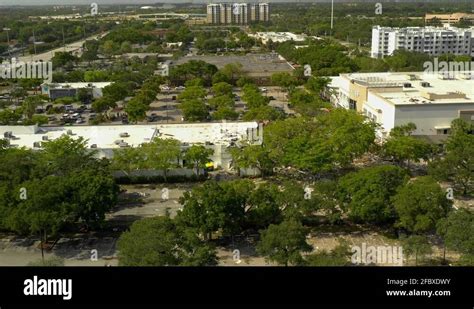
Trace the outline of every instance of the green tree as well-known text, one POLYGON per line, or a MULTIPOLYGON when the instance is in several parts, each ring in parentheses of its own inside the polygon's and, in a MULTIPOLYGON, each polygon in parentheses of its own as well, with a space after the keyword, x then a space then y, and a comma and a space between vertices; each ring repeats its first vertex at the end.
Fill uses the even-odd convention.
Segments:
POLYGON ((206 97, 207 93, 204 87, 200 86, 188 86, 182 93, 178 95, 178 100, 183 101, 197 99, 203 99, 206 97))
POLYGON ((247 181, 224 182, 220 183, 213 181, 209 181, 200 186, 196 187, 190 192, 185 192, 180 201, 184 208, 177 214, 177 220, 184 226, 195 228, 207 239, 211 239, 213 233, 222 230, 223 233, 231 236, 241 231, 245 216, 245 206, 249 191, 253 189, 253 184, 247 181))
POLYGON ((260 92, 260 91, 255 85, 251 84, 247 84, 242 88, 243 92, 242 100, 246 102, 247 107, 250 109, 256 108, 268 105, 269 101, 270 101, 268 97, 263 96, 260 92))
POLYGON ((257 245, 257 252, 270 260, 282 265, 288 266, 290 264, 295 265, 299 265, 303 264, 304 260, 301 254, 303 252, 310 252, 313 247, 306 242, 306 236, 307 232, 300 222, 293 220, 288 220, 276 225, 271 225, 265 230, 261 231, 261 238, 257 245))
POLYGON ((304 117, 292 118, 273 122, 265 127, 264 136, 264 146, 269 154, 270 159, 278 166, 291 166, 297 169, 318 173, 336 168, 349 166, 354 159, 367 152, 374 142, 375 138, 374 124, 366 121, 364 117, 356 112, 342 109, 335 109, 329 113, 321 114, 314 119, 304 117))
POLYGON ((327 112, 331 107, 330 103, 324 101, 316 94, 309 93, 302 89, 296 89, 290 93, 289 103, 294 110, 301 115, 313 117, 320 113, 327 112))
POLYGON ((353 173, 348 174, 341 178, 338 184, 339 197, 343 205, 348 211, 350 218, 358 222, 381 224, 393 221, 396 217, 395 211, 391 202, 391 198, 397 193, 397 189, 408 181, 409 178, 406 171, 400 168, 389 165, 380 166, 365 168, 353 173))
POLYGON ((75 219, 84 224, 87 228, 92 227, 100 227, 105 220, 105 214, 111 210, 116 205, 118 196, 120 190, 108 168, 98 167, 84 169, 71 174, 68 177, 65 181, 69 189, 69 203, 73 205, 71 213, 75 214, 75 219))
POLYGON ((428 232, 435 229, 437 222, 447 214, 451 207, 451 202, 446 198, 446 194, 435 180, 428 176, 423 176, 409 182, 403 187, 401 187, 393 198, 394 205, 399 218, 397 226, 404 228, 413 233, 428 232))
POLYGON ((432 249, 430 244, 426 236, 418 235, 412 235, 404 239, 402 239, 402 243, 404 251, 408 256, 415 256, 415 264, 417 267, 419 259, 423 260, 426 255, 432 253, 432 249))
POLYGON ((256 168, 261 173, 262 177, 271 172, 273 166, 273 162, 269 158, 265 148, 260 145, 246 145, 241 148, 234 147, 230 149, 234 165, 240 171, 241 168, 256 168))
POLYGON ((41 96, 29 96, 22 102, 23 111, 28 120, 32 120, 31 119, 36 112, 36 108, 42 104, 42 100, 41 96))
POLYGON ((143 164, 147 168, 161 170, 164 172, 165 182, 167 178, 167 173, 169 169, 178 165, 178 161, 181 155, 181 144, 178 140, 170 138, 171 139, 161 139, 156 137, 149 143, 144 143, 141 147, 145 154, 146 160, 143 164))
POLYGON ((461 119, 453 120, 452 128, 452 132, 446 144, 446 153, 429 164, 429 173, 440 180, 446 180, 452 182, 457 190, 461 191, 463 195, 467 195, 474 190, 474 135, 470 134, 470 132, 474 131, 474 127, 461 119))
POLYGON ((5 218, 5 222, 8 229, 18 233, 36 235, 40 235, 42 257, 44 260, 44 244, 48 237, 56 235, 66 222, 70 221, 70 211, 71 207, 68 201, 68 192, 63 177, 50 176, 40 179, 29 180, 23 183, 15 191, 20 193, 20 188, 24 188, 27 193, 27 199, 18 201, 5 218))
POLYGON ((288 92, 298 85, 298 82, 296 78, 289 73, 287 72, 278 72, 273 74, 272 73, 271 80, 273 85, 281 87, 282 89, 283 90, 288 92))
POLYGON ((474 214, 471 210, 465 209, 460 209, 456 211, 451 211, 447 217, 439 221, 438 226, 438 233, 443 237, 446 247, 461 253, 461 263, 464 262, 468 265, 473 265, 472 261, 472 257, 474 257, 474 214))
POLYGON ((220 96, 216 96, 209 100, 209 105, 212 109, 216 110, 220 108, 224 108, 225 107, 233 109, 235 105, 234 99, 231 96, 227 95, 218 95, 220 96))
POLYGON ((204 146, 200 145, 193 145, 187 149, 184 156, 184 160, 188 163, 186 164, 191 167, 195 170, 197 175, 199 176, 200 170, 202 168, 206 165, 205 164, 211 161, 210 157, 214 154, 214 149, 208 149, 204 146))
POLYGON ((48 124, 49 120, 47 116, 43 115, 33 115, 31 119, 28 123, 40 125, 43 125, 48 124))
POLYGON ((280 204, 281 200, 280 196, 282 194, 277 186, 273 184, 269 184, 265 185, 260 185, 254 192, 249 193, 248 204, 246 211, 246 218, 248 225, 256 229, 265 228, 272 224, 278 224, 283 220, 282 205, 280 204))
POLYGON ((78 100, 83 103, 85 104, 91 102, 93 98, 91 89, 85 88, 79 88, 76 95, 78 100))
POLYGON ((184 119, 187 121, 192 121, 190 122, 198 121, 202 121, 206 120, 209 116, 208 108, 207 107, 203 101, 198 99, 190 99, 185 101, 180 104, 180 108, 183 113, 184 119))
POLYGON ((134 98, 127 103, 125 109, 130 121, 137 123, 140 121, 144 120, 146 117, 146 112, 149 108, 150 107, 145 104, 144 104, 139 100, 134 98))
POLYGON ((92 108, 95 112, 100 113, 104 112, 108 110, 117 106, 117 105, 113 97, 105 96, 102 97, 97 99, 92 103, 92 108))
POLYGON ((22 115, 21 111, 23 110, 19 109, 14 110, 7 108, 0 111, 0 123, 4 125, 8 125, 14 123, 15 123, 21 119, 22 115))
POLYGON ((239 114, 233 109, 227 106, 221 106, 212 114, 212 118, 215 120, 235 120, 238 118, 239 114))
POLYGON ((105 97, 109 97, 113 98, 114 101, 118 101, 123 100, 128 96, 130 95, 131 88, 129 83, 121 82, 115 82, 103 88, 103 96, 105 97))
POLYGON ((74 56, 69 52, 56 52, 52 58, 51 60, 54 68, 57 68, 65 66, 70 63, 73 62, 77 61, 77 58, 74 56))
POLYGON ((112 159, 112 163, 111 167, 115 170, 119 170, 123 171, 127 173, 131 171, 140 169, 146 161, 146 155, 142 148, 138 147, 137 148, 131 147, 126 148, 114 149, 114 154, 112 159))
POLYGON ((246 112, 245 113, 242 118, 245 121, 256 121, 261 122, 268 121, 272 121, 285 118, 285 116, 283 112, 274 108, 270 106, 260 106, 258 107, 252 108, 246 112))
POLYGON ((93 163, 93 157, 95 152, 88 149, 87 142, 83 137, 73 138, 65 134, 56 139, 42 143, 42 150, 39 155, 40 164, 38 164, 37 169, 41 175, 66 175, 74 171, 83 169, 93 163))
POLYGON ((430 158, 433 151, 431 145, 424 141, 416 138, 410 135, 412 131, 417 127, 413 124, 409 124, 405 127, 399 128, 396 127, 392 130, 391 135, 383 145, 383 152, 385 156, 395 159, 400 164, 405 162, 409 167, 410 161, 418 163, 421 159, 426 160, 430 158))
POLYGON ((123 233, 118 241, 119 259, 119 265, 124 266, 206 266, 217 265, 217 259, 215 250, 210 246, 199 239, 194 232, 189 229, 180 227, 175 221, 167 217, 153 217, 134 222, 129 231, 123 233))
POLYGON ((12 98, 16 98, 18 104, 20 98, 22 99, 26 97, 28 94, 26 90, 22 87, 15 87, 11 93, 12 98))
POLYGON ((308 80, 305 85, 304 85, 306 89, 314 94, 318 95, 323 92, 326 88, 330 81, 330 79, 326 77, 317 77, 311 76, 308 80))
POLYGON ((221 82, 213 84, 212 89, 213 92, 215 96, 220 96, 225 95, 232 96, 232 92, 233 88, 232 85, 229 84, 225 82, 221 82))

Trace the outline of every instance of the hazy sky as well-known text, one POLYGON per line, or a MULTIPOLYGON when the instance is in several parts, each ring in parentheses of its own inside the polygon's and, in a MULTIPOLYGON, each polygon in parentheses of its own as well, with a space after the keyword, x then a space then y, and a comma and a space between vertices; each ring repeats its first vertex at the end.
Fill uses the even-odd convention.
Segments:
POLYGON ((85 5, 89 4, 93 2, 100 4, 153 4, 158 2, 162 3, 175 2, 184 2, 179 0, 138 0, 140 1, 132 0, 0 0, 0 5, 75 5, 85 5))
MULTIPOLYGON (((145 4, 168 3, 189 3, 193 2, 198 3, 204 3, 219 2, 219 0, 0 0, 0 6, 21 5, 87 5, 94 2, 100 5, 101 4, 145 4)), ((258 0, 250 0, 246 2, 299 2, 299 0, 272 0, 268 1, 258 0)), ((304 0, 303 2, 325 2, 331 0, 304 0)), ((228 2, 232 0, 222 1, 223 2, 228 2)), ((335 2, 342 1, 340 0, 336 0, 335 2)), ((236 2, 244 2, 244 0, 236 2)))
MULTIPOLYGON (((0 6, 21 5, 87 5, 94 2, 99 4, 145 4, 168 3, 204 3, 219 2, 219 0, 0 0, 0 6)), ((224 0, 223 2, 264 2, 330 2, 331 0, 255 0, 224 0)), ((357 0, 356 2, 406 2, 411 0, 357 0)), ((442 1, 442 0, 413 0, 413 2, 433 2, 442 1)), ((335 2, 351 2, 351 0, 335 0, 335 2)), ((466 3, 472 2, 474 5, 474 0, 465 0, 466 3)), ((463 0, 457 0, 462 2, 463 0)), ((448 1, 450 0, 443 0, 448 1)))

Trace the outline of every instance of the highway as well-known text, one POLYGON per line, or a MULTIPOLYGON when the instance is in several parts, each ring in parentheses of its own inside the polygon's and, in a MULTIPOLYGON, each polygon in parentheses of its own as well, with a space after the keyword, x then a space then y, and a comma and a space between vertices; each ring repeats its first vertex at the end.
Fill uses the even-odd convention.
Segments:
POLYGON ((64 52, 62 51, 73 52, 78 50, 84 45, 85 41, 99 38, 102 38, 109 33, 107 32, 98 35, 97 34, 89 37, 85 39, 68 44, 66 46, 57 48, 40 54, 34 55, 23 56, 19 57, 19 61, 28 62, 40 61, 41 60, 45 62, 50 61, 56 52, 64 52))

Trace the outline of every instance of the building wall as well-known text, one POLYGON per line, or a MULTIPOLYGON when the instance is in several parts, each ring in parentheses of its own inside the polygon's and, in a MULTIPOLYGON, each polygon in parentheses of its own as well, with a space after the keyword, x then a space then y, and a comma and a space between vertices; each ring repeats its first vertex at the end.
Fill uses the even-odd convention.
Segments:
POLYGON ((416 135, 438 135, 439 132, 434 127, 450 127, 452 121, 460 117, 460 112, 463 111, 474 110, 474 103, 461 103, 457 104, 453 103, 446 104, 434 103, 432 104, 397 105, 395 113, 395 126, 406 124, 413 121, 417 126, 417 130, 413 133, 416 135))
MULTIPOLYGON (((354 101, 356 105, 355 108, 358 112, 361 112, 363 108, 363 104, 367 101, 367 97, 368 89, 366 86, 355 83, 350 83, 349 94, 349 98, 354 101)), ((351 105, 349 102, 349 106, 351 107, 351 105)))
POLYGON ((386 101, 374 92, 369 91, 368 96, 367 102, 363 105, 362 109, 362 113, 372 119, 377 123, 381 125, 381 128, 377 131, 377 135, 382 138, 388 135, 395 125, 395 106, 392 104, 386 101))

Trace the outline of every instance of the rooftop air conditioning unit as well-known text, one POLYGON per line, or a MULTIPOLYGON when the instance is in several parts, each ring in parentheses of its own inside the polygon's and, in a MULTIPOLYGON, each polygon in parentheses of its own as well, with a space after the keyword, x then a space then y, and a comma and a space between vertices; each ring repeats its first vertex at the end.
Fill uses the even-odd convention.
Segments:
POLYGON ((72 130, 67 130, 67 135, 73 135, 73 134, 72 130))
POLYGON ((122 132, 124 133, 120 133, 120 137, 125 138, 125 137, 129 137, 130 135, 126 132, 122 132))
POLYGON ((42 140, 44 141, 48 141, 48 136, 44 135, 46 136, 42 136, 42 140))
POLYGON ((428 82, 421 82, 421 86, 427 88, 425 87, 430 87, 430 83, 428 82))
POLYGON ((8 131, 4 132, 4 138, 9 139, 7 138, 12 138, 13 135, 11 131, 8 131))
POLYGON ((97 144, 93 144, 89 147, 91 148, 95 148, 93 149, 97 148, 97 144))
POLYGON ((33 145, 34 148, 41 148, 41 142, 37 141, 38 142, 34 142, 33 145))
POLYGON ((405 88, 411 88, 412 86, 412 84, 410 83, 404 83, 403 86, 405 88))

